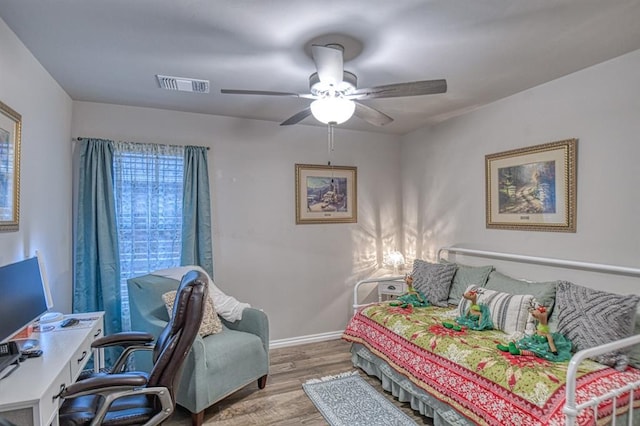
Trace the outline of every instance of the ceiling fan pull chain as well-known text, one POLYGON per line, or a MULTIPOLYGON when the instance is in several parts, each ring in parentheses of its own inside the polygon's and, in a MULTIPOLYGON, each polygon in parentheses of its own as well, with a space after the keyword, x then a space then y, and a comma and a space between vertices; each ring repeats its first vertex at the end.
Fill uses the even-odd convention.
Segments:
POLYGON ((334 170, 331 164, 332 153, 334 150, 334 127, 335 123, 331 122, 329 123, 328 124, 328 166, 331 170, 331 184, 333 188, 334 182, 334 170))
POLYGON ((334 150, 334 124, 332 123, 328 123, 328 166, 332 165, 331 164, 332 153, 334 150))

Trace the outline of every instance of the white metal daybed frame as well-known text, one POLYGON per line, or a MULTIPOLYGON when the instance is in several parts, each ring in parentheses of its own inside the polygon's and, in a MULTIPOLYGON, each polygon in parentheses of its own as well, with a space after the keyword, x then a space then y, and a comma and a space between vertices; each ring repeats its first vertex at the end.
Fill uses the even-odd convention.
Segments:
MULTIPOLYGON (((574 426, 578 413, 586 409, 592 409, 597 416, 597 407, 601 402, 611 399, 613 403, 612 425, 616 425, 616 405, 615 400, 619 395, 632 390, 640 389, 640 381, 629 383, 619 389, 614 390, 581 404, 576 404, 575 392, 576 388, 576 374, 580 363, 586 359, 640 343, 640 334, 596 347, 580 351, 574 354, 570 361, 567 373, 566 394, 566 399, 563 411, 565 415, 565 426, 574 426)), ((534 264, 583 270, 636 277, 640 277, 640 269, 622 266, 524 255, 480 250, 457 247, 443 247, 438 250, 438 260, 442 259, 443 253, 455 253, 465 255, 534 264)), ((403 281, 404 276, 391 276, 361 280, 355 284, 353 292, 353 311, 367 304, 359 304, 359 288, 364 284, 394 281, 399 282, 403 281)), ((628 426, 633 426, 633 405, 632 401, 629 405, 628 418, 628 426)))

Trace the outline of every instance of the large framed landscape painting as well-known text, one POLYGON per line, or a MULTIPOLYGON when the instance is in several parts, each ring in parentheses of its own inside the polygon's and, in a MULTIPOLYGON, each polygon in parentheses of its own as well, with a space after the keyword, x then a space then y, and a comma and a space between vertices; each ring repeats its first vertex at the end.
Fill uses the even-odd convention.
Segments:
POLYGON ((357 168, 344 166, 328 166, 304 164, 295 164, 296 177, 295 181, 296 217, 296 224, 350 223, 357 223, 357 168))
POLYGON ((576 232, 576 185, 577 139, 568 139, 494 154, 486 155, 486 228, 563 232, 576 232))

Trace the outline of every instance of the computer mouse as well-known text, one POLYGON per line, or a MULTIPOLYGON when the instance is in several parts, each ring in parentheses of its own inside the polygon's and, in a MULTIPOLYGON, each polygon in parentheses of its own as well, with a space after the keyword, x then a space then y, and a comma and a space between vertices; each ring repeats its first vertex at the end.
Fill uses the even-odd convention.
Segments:
POLYGON ((79 320, 76 318, 66 318, 61 322, 60 326, 64 328, 68 327, 73 326, 79 323, 79 320))

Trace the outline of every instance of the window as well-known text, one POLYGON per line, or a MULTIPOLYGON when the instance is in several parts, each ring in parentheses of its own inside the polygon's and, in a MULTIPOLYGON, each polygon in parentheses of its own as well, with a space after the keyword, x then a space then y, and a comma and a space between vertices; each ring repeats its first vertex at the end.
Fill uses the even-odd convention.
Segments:
POLYGON ((180 266, 181 249, 184 155, 184 147, 119 142, 115 144, 114 157, 114 189, 118 235, 121 281, 123 330, 130 330, 127 284, 127 279, 134 276, 142 275, 155 270, 180 266))

